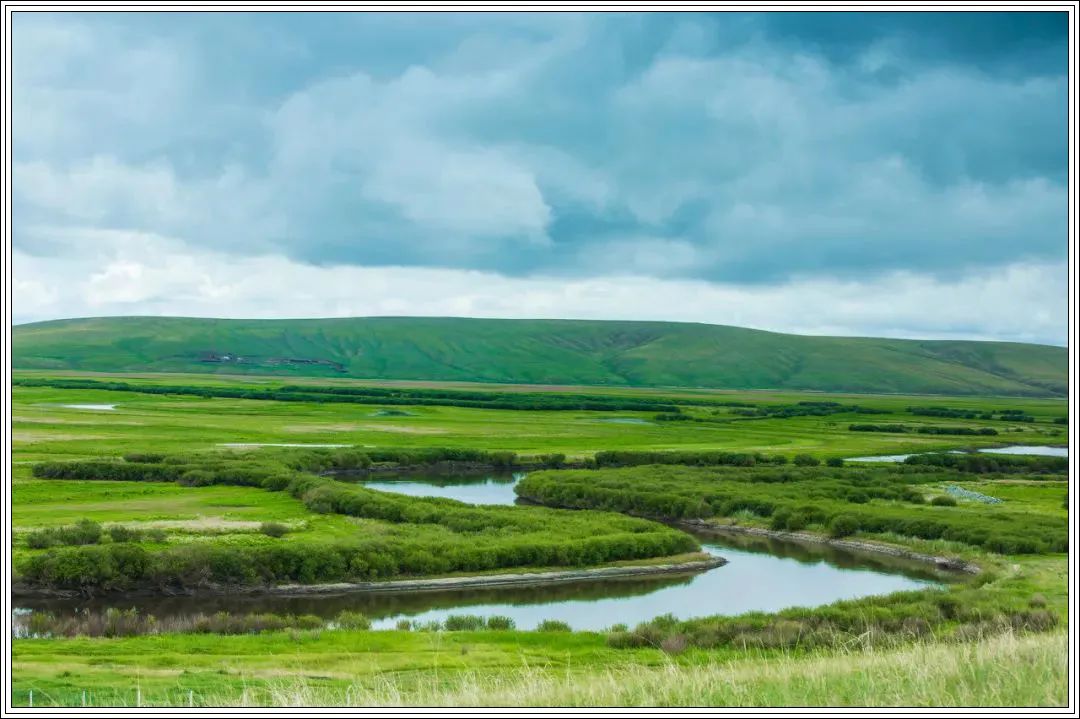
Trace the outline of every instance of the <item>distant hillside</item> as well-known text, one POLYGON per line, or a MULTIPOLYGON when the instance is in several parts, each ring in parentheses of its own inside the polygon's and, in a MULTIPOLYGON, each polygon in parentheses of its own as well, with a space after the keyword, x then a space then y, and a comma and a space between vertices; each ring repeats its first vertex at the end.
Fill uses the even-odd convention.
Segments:
POLYGON ((1067 392, 1067 350, 1059 347, 997 342, 936 341, 798 336, 732 327, 689 323, 555 320, 500 320, 448 318, 360 318, 292 320, 235 320, 144 317, 62 320, 15 326, 13 334, 13 367, 121 372, 202 372, 519 383, 643 386, 682 386, 745 389, 761 388, 880 393, 1063 395, 1067 392))

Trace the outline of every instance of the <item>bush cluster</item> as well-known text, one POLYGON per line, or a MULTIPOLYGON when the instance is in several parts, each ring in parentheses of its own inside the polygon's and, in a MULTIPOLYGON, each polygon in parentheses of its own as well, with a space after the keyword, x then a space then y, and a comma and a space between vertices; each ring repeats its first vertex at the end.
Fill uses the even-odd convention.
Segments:
MULTIPOLYGON (((45 463, 35 467, 35 476, 47 477, 159 481, 167 479, 194 485, 237 484, 290 493, 314 512, 343 514, 408 527, 408 531, 383 533, 373 538, 316 543, 300 539, 240 546, 207 542, 173 545, 154 552, 134 543, 54 547, 27 557, 18 568, 23 579, 31 584, 93 592, 149 586, 178 589, 207 585, 232 585, 363 580, 528 566, 588 566, 612 561, 674 555, 699 548, 690 535, 655 523, 616 514, 559 512, 541 507, 473 506, 447 499, 413 497, 376 491, 361 486, 241 458, 168 458, 157 464, 148 462, 89 462, 45 463)), ((279 530, 266 526, 263 533, 274 534, 279 530)))
POLYGON ((935 471, 913 472, 906 467, 873 469, 853 468, 838 469, 811 467, 794 469, 755 467, 690 468, 667 466, 652 466, 599 471, 536 472, 519 481, 516 489, 521 497, 550 506, 602 509, 671 520, 730 516, 747 512, 768 519, 770 528, 792 532, 814 527, 837 536, 859 532, 880 534, 891 533, 928 540, 942 539, 966 543, 1000 553, 1066 552, 1068 536, 1065 521, 1033 525, 1023 512, 1003 511, 988 513, 973 507, 928 510, 918 506, 925 503, 919 485, 939 482, 949 476, 935 471))
POLYGON ((761 406, 750 410, 733 410, 733 414, 751 418, 776 418, 783 419, 802 416, 826 416, 849 413, 860 414, 892 414, 889 410, 867 407, 859 405, 848 405, 831 401, 802 401, 794 404, 781 404, 761 406))
POLYGON ((864 424, 853 424, 848 427, 849 431, 860 432, 901 433, 915 433, 937 435, 980 436, 998 436, 998 431, 993 428, 984 427, 978 428, 958 426, 953 427, 948 426, 913 425, 891 424, 886 425, 864 424))
POLYGON ((761 453, 748 453, 717 451, 661 451, 614 450, 596 452, 590 465, 595 468, 620 467, 661 464, 668 465, 705 466, 752 466, 760 464, 773 465, 787 464, 787 458, 782 455, 767 456, 761 453))
POLYGON ((621 628, 608 634, 607 645, 617 648, 650 647, 664 649, 666 643, 710 649, 721 647, 744 649, 806 649, 863 646, 890 646, 905 642, 930 639, 966 641, 1007 632, 1036 632, 1049 630, 1059 623, 1058 616, 1047 609, 1026 605, 1020 597, 984 596, 974 589, 898 593, 843 602, 813 609, 795 608, 773 613, 754 612, 733 617, 717 616, 681 621, 668 614, 640 624, 632 630, 621 628))
POLYGON ((408 388, 359 387, 340 387, 305 385, 291 385, 270 389, 238 388, 215 386, 136 384, 112 381, 57 379, 17 379, 14 384, 24 386, 132 392, 146 394, 293 402, 345 403, 375 405, 448 406, 502 410, 549 411, 567 410, 680 412, 678 404, 665 398, 634 398, 586 394, 467 391, 408 388))
POLYGON ((905 459, 904 464, 922 467, 946 468, 968 473, 983 474, 1056 474, 1068 472, 1068 457, 1005 455, 982 453, 929 453, 909 456, 905 459))
POLYGON ((99 523, 84 518, 75 524, 32 531, 25 536, 26 547, 33 549, 44 549, 57 546, 76 546, 98 544, 107 541, 122 543, 145 541, 164 541, 166 534, 163 530, 155 528, 149 529, 137 529, 115 524, 104 529, 99 523))

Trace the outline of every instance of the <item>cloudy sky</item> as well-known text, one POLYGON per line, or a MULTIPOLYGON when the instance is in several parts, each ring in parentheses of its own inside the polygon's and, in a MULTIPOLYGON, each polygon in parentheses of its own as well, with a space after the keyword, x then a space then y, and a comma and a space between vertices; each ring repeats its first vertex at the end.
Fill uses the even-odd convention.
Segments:
POLYGON ((148 314, 237 317, 432 315, 686 320, 816 334, 1000 339, 1065 344, 1067 314, 1067 26, 1065 14, 778 13, 770 14, 47 14, 15 12, 12 31, 14 321, 80 316, 148 314))

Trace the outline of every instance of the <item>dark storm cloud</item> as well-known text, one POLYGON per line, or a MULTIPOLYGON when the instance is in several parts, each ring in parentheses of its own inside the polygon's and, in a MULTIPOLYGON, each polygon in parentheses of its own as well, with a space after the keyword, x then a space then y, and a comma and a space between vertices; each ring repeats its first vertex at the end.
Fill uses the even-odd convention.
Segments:
POLYGON ((621 273, 765 284, 793 277, 846 277, 902 270, 938 274, 1023 261, 1063 260, 1066 240, 1066 25, 1063 13, 718 13, 714 14, 480 15, 309 14, 60 15, 16 17, 14 37, 16 245, 31 255, 59 252, 36 227, 57 226, 141 231, 243 255, 273 252, 314 264, 397 265, 491 270, 510 275, 598 275, 621 273))

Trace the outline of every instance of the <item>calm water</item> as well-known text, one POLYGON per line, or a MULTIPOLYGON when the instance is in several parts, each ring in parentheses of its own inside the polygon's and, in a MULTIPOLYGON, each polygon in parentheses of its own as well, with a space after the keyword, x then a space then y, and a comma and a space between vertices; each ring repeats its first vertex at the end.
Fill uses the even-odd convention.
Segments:
MULTIPOLYGON (((682 619, 717 614, 733 615, 751 611, 774 611, 793 606, 816 606, 840 600, 932 586, 948 579, 926 565, 867 554, 857 554, 819 545, 737 535, 712 534, 696 535, 706 551, 729 560, 726 565, 703 573, 568 583, 545 586, 369 594, 359 593, 314 597, 185 597, 78 600, 20 600, 19 610, 45 609, 61 612, 133 606, 158 617, 219 611, 242 612, 310 613, 329 618, 344 610, 363 612, 374 619, 376 628, 391 628, 400 618, 423 622, 444 619, 451 614, 501 615, 511 617, 519 628, 530 629, 546 618, 564 621, 576 629, 602 630, 618 622, 632 625, 669 612, 682 619)), ((444 496, 472 503, 512 504, 516 498, 512 488, 522 475, 489 475, 477 477, 439 477, 412 475, 363 482, 367 487, 419 496, 444 496)))
POLYGON ((395 475, 391 478, 376 480, 366 480, 361 482, 365 487, 385 491, 420 497, 441 497, 455 499, 471 504, 514 505, 517 498, 513 488, 524 475, 523 473, 487 473, 477 476, 433 476, 429 474, 411 474, 395 475))
POLYGON ((243 612, 305 613, 330 618, 345 610, 363 612, 374 619, 376 628, 392 628, 399 619, 419 621, 443 620, 450 614, 501 615, 513 618, 518 628, 531 629, 544 619, 563 620, 576 629, 604 629, 615 623, 635 624, 669 612, 680 618, 721 614, 732 615, 750 611, 772 611, 795 606, 814 606, 864 596, 927 587, 946 579, 918 563, 878 559, 823 547, 754 537, 703 535, 699 537, 708 552, 726 557, 729 564, 700 574, 581 582, 546 586, 371 594, 359 593, 317 597, 187 597, 75 600, 19 600, 19 611, 42 609, 63 613, 111 607, 135 608, 158 617, 220 611, 243 612))
MULTIPOLYGON (((1016 445, 997 448, 988 448, 976 450, 981 453, 1015 455, 1027 455, 1068 457, 1068 448, 1057 446, 1039 446, 1016 445)), ((917 456, 918 453, 907 454, 860 457, 849 458, 845 461, 860 462, 902 462, 912 456, 917 456)), ((964 452, 955 450, 948 453, 963 454, 964 452)))

